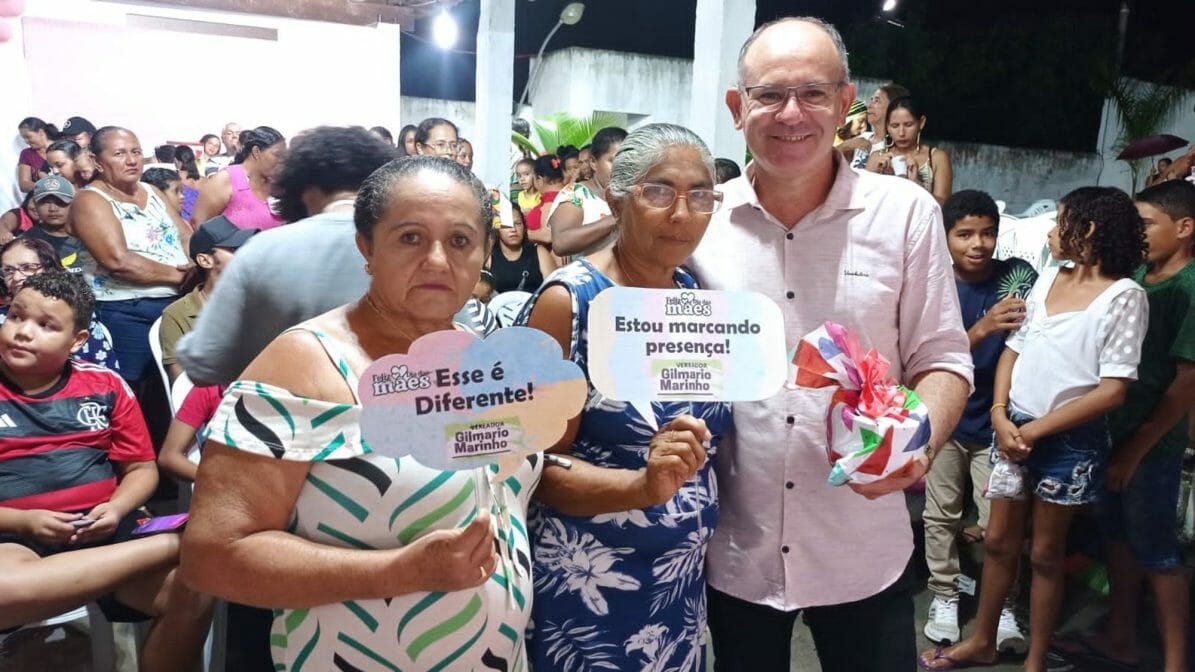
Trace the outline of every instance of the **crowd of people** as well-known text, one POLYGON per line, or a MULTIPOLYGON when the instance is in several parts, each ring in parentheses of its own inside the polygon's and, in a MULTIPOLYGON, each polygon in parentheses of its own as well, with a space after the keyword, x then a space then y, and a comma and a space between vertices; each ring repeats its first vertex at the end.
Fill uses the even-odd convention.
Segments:
MULTIPOLYGON (((1083 187, 1061 197, 1046 267, 994 256, 1001 215, 990 194, 954 190, 950 154, 922 141, 927 114, 906 88, 891 83, 858 100, 839 31, 819 19, 791 17, 760 26, 743 45, 726 103, 752 154, 748 166, 713 156, 701 137, 673 123, 600 129, 588 144, 515 160, 509 185, 485 185, 471 172, 473 148, 449 119, 430 118, 392 134, 384 127, 315 127, 288 139, 272 127, 230 124, 190 146, 158 146, 150 160, 133 130, 72 117, 59 129, 31 116, 17 129, 28 145, 15 171, 26 202, 0 219, 0 623, 1 632, 95 601, 111 620, 153 620, 139 659, 142 670, 182 670, 198 661, 217 598, 240 613, 229 669, 706 670, 709 641, 717 671, 789 670, 793 627, 803 617, 824 671, 944 670, 994 664, 1002 650, 1022 652, 1026 671, 1062 671, 1091 660, 1131 667, 1141 662, 1137 628, 1142 585, 1151 588, 1166 672, 1188 671, 1190 584, 1179 543, 1176 514, 1195 378, 1195 184, 1164 179, 1133 197, 1113 187, 1083 187), (375 454, 363 440, 358 382, 370 363, 434 332, 461 328, 482 337, 516 324, 545 331, 588 378, 590 305, 608 288, 753 290, 779 306, 789 347, 828 321, 850 326, 928 406, 931 430, 924 456, 871 485, 826 486, 825 390, 787 388, 764 401, 652 403, 649 410, 601 395, 590 382, 584 408, 549 452, 528 457, 485 507, 474 496, 480 476, 375 454), (1110 617, 1093 635, 1057 635, 1071 522, 1089 504, 1096 510, 1111 584, 1110 617), (193 492, 185 533, 136 534, 162 472, 193 492), (924 633, 937 646, 918 653, 913 605, 919 563, 905 490, 924 484, 924 559, 933 596, 924 633), (981 544, 985 552, 974 628, 964 639, 959 618, 961 544, 981 544), (1024 539, 1029 538, 1027 629, 1016 590, 1024 539)), ((1166 168, 1173 177, 1189 172, 1190 154, 1166 168)))

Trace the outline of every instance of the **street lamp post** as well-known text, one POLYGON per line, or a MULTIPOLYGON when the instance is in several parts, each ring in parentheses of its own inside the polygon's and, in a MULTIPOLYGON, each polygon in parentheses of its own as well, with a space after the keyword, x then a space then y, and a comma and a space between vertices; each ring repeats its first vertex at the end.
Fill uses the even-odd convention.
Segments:
POLYGON ((535 66, 528 76, 528 80, 520 98, 515 107, 515 114, 526 101, 535 78, 542 66, 543 55, 547 45, 551 39, 563 25, 575 25, 581 20, 585 7, 584 2, 572 2, 565 6, 561 13, 558 21, 545 38, 540 46, 536 59, 535 66))

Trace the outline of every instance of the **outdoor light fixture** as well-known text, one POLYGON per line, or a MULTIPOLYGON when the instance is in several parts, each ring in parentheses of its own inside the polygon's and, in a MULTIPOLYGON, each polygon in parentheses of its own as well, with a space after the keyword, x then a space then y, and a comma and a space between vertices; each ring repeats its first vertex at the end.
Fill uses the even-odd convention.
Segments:
POLYGON ((458 28, 456 22, 447 11, 442 11, 435 19, 433 25, 433 38, 436 45, 442 49, 449 49, 455 44, 458 37, 458 28))
POLYGON ((565 25, 574 26, 582 19, 585 7, 584 2, 572 2, 565 6, 561 13, 558 21, 545 38, 539 49, 536 59, 534 70, 529 73, 528 81, 520 98, 515 107, 516 114, 519 108, 526 100, 535 77, 542 65, 543 54, 548 43, 560 28, 565 25))
POLYGON ((881 10, 885 12, 890 12, 894 11, 897 5, 897 0, 885 0, 881 10))
POLYGON ((566 25, 576 25, 581 19, 583 15, 585 7, 584 3, 580 2, 574 2, 568 4, 562 11, 559 20, 560 23, 566 25))

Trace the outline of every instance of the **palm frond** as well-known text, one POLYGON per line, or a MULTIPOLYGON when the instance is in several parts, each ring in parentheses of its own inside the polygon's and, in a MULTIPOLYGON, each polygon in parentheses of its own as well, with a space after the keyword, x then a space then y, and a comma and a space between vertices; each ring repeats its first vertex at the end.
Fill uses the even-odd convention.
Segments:
POLYGON ((584 117, 575 117, 563 112, 559 112, 535 118, 532 122, 533 131, 544 152, 553 152, 562 145, 571 145, 579 148, 590 143, 598 131, 609 126, 625 127, 627 120, 626 115, 604 112, 596 112, 584 117))
MULTIPOLYGON (((1184 88, 1123 78, 1113 81, 1108 87, 1108 95, 1112 100, 1121 131, 1113 148, 1117 153, 1136 140, 1158 134, 1167 125, 1171 123, 1178 117, 1180 110, 1179 105, 1189 94, 1184 88)), ((1128 160, 1133 182, 1132 191, 1136 190, 1139 176, 1149 159, 1128 160)))
POLYGON ((542 153, 542 149, 536 146, 533 141, 520 133, 516 131, 512 131, 511 138, 511 142, 522 149, 529 152, 534 156, 538 156, 542 153))

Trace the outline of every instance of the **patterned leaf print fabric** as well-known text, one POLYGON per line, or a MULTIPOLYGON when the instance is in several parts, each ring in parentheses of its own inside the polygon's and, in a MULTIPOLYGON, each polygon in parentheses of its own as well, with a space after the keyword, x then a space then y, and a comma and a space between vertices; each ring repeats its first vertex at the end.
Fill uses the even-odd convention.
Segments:
MULTIPOLYGON (((705 670, 704 637, 706 618, 704 561, 707 545, 718 521, 717 488, 712 466, 717 444, 732 422, 729 403, 652 403, 659 425, 686 413, 704 419, 714 437, 706 466, 665 505, 592 517, 570 517, 538 504, 532 515, 535 593, 532 631, 528 636, 528 649, 535 672, 579 672, 595 670, 633 670, 699 672, 705 670)), ((603 398, 591 385, 572 453, 600 467, 643 469, 653 429, 628 403, 603 398)), ((544 283, 565 285, 573 299, 573 332, 570 358, 587 372, 589 303, 614 283, 583 259, 560 269, 544 283)), ((692 277, 677 271, 678 287, 695 287, 692 277)), ((538 294, 526 305, 518 323, 525 324, 538 294)))
MULTIPOLYGON (((300 398, 276 387, 240 380, 231 386, 212 422, 213 438, 246 452, 311 462, 311 469, 296 502, 290 531, 300 537, 331 546, 368 550, 400 548, 433 531, 463 527, 477 515, 479 503, 489 509, 494 520, 502 562, 486 584, 476 589, 453 592, 419 592, 381 600, 349 601, 306 609, 276 610, 270 641, 276 669, 290 672, 344 670, 527 670, 522 637, 530 614, 532 592, 530 550, 526 522, 526 507, 543 467, 539 455, 530 457, 516 475, 491 488, 489 478, 496 468, 455 472, 429 469, 410 458, 393 459, 374 455, 362 444, 356 423, 361 407, 300 398)), ((313 331, 353 390, 356 378, 326 335, 313 331)))

